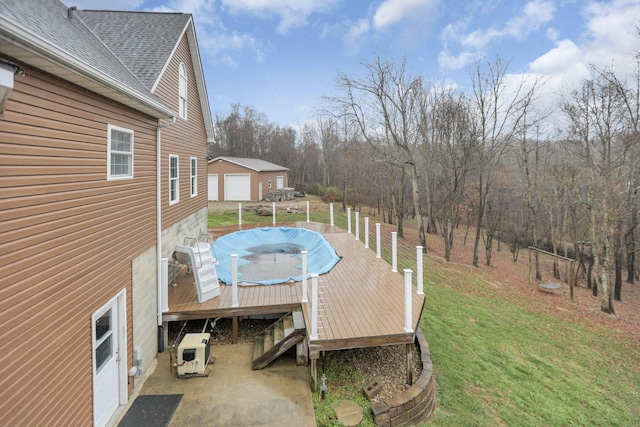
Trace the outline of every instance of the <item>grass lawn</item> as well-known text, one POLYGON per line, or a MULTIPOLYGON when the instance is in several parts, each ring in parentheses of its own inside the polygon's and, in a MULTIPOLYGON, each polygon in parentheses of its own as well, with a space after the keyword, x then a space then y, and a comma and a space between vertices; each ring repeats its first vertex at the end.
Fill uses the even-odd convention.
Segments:
MULTIPOLYGON (((434 263, 425 258, 425 291, 427 298, 421 326, 430 347, 436 380, 437 407, 429 426, 640 426, 640 349, 637 343, 617 330, 592 324, 587 320, 568 320, 537 310, 536 306, 510 300, 475 275, 473 269, 458 268, 452 264, 434 263)), ((373 426, 368 401, 362 397, 363 377, 348 366, 338 366, 328 363, 326 370, 330 392, 324 402, 314 393, 317 422, 319 426, 339 425, 333 419, 332 403, 341 399, 356 400, 366 411, 362 426, 373 426)), ((210 227, 237 224, 237 212, 233 213, 209 215, 210 227)), ((243 223, 270 223, 272 219, 243 212, 243 223)), ((278 221, 306 221, 306 214, 287 214, 278 216, 278 221)), ((311 212, 311 221, 328 222, 328 212, 311 212)), ((335 224, 346 229, 346 218, 337 214, 335 224)), ((399 262, 400 267, 411 262, 404 259, 399 262)), ((387 251, 383 251, 383 257, 388 260, 387 251)))
POLYGON ((488 426, 566 426, 570 425, 631 426, 640 424, 640 361, 638 348, 620 333, 608 329, 587 327, 548 315, 536 313, 502 300, 464 292, 446 275, 431 271, 426 273, 429 283, 426 289, 427 305, 421 326, 429 343, 437 382, 437 409, 430 425, 455 426, 469 425, 488 426))

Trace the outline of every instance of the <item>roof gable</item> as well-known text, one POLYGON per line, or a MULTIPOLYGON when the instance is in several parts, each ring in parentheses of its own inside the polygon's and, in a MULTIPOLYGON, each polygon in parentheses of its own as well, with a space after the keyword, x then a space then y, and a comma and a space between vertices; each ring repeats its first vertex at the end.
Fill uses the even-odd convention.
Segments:
POLYGON ((199 51, 191 14, 180 13, 166 13, 86 10, 88 11, 78 11, 78 15, 87 26, 127 67, 150 91, 154 92, 184 35, 187 36, 204 121, 208 142, 213 142, 213 124, 199 51))
POLYGON ((225 161, 260 172, 288 171, 289 169, 283 166, 280 166, 260 159, 232 157, 220 156, 209 161, 208 163, 212 163, 221 160, 225 161))
POLYGON ((86 25, 140 81, 151 91, 172 54, 186 27, 191 18, 190 14, 174 13, 130 12, 124 11, 78 10, 77 14, 86 25))

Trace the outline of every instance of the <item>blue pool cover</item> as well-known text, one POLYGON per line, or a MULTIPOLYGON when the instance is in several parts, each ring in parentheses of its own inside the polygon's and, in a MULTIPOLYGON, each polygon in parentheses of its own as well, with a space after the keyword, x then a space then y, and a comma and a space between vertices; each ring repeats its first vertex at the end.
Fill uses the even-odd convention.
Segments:
POLYGON ((275 227, 260 228, 240 231, 219 237, 214 243, 214 255, 218 260, 216 267, 219 280, 228 285, 232 285, 231 260, 231 254, 238 254, 238 283, 259 284, 268 285, 302 280, 302 265, 300 251, 308 250, 307 261, 307 267, 308 279, 311 273, 323 274, 331 270, 340 259, 333 248, 322 234, 303 228, 275 227))

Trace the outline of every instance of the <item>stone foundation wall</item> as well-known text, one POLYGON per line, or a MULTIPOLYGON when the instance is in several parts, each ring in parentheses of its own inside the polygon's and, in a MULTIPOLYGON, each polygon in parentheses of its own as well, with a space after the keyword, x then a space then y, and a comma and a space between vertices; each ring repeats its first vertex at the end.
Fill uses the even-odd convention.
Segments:
POLYGON ((420 348, 422 364, 422 372, 420 376, 409 389, 398 395, 381 402, 372 405, 372 409, 376 425, 383 427, 407 426, 421 423, 427 421, 432 415, 436 405, 435 390, 435 381, 433 375, 433 369, 428 344, 421 330, 419 328, 416 332, 416 339, 420 348))

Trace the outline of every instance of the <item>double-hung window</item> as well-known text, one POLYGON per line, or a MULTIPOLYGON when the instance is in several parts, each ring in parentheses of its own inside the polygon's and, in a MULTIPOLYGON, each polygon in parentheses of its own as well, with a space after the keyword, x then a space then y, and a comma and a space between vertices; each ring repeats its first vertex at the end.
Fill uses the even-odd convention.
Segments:
POLYGON ((186 68, 184 63, 180 63, 179 68, 179 117, 187 120, 187 79, 186 68))
POLYGON ((169 204, 176 204, 179 200, 179 156, 175 155, 170 155, 169 158, 169 204))
POLYGON ((108 125, 107 134, 107 180, 128 179, 133 178, 133 164, 134 142, 134 132, 131 130, 111 125, 108 125))
POLYGON ((197 196, 197 158, 195 157, 190 157, 190 193, 191 197, 193 197, 197 196))

